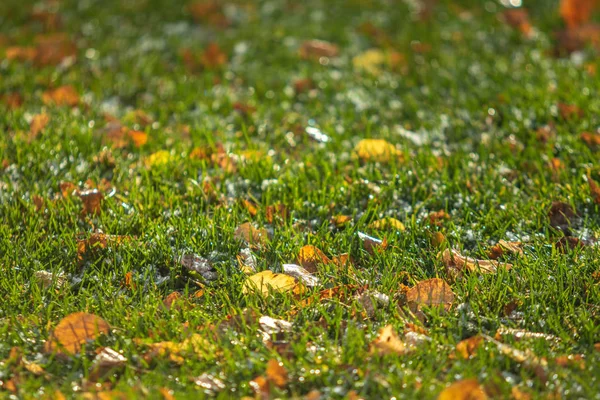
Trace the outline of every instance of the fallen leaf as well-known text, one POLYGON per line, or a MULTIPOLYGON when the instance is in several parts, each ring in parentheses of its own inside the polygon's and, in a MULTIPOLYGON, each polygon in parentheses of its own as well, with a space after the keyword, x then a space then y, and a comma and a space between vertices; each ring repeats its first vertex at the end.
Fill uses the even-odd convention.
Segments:
POLYGON ((60 355, 71 355, 79 353, 86 342, 94 340, 102 334, 107 334, 111 331, 109 324, 101 318, 95 315, 82 312, 77 312, 67 316, 60 321, 51 333, 49 338, 44 347, 45 352, 50 353, 56 353, 60 355))
POLYGON ((34 115, 31 121, 30 126, 30 132, 29 138, 34 139, 38 136, 50 121, 50 117, 45 113, 43 113, 34 115))
POLYGON ((547 381, 547 361, 543 358, 538 358, 535 354, 528 350, 520 350, 506 344, 500 342, 484 334, 483 336, 485 340, 495 345, 501 353, 516 362, 535 373, 538 378, 543 381, 547 381))
POLYGON ((592 198, 595 204, 600 204, 600 186, 592 179, 590 175, 587 176, 588 183, 592 197, 592 198))
POLYGON ((579 369, 584 370, 586 366, 585 360, 585 356, 580 354, 574 354, 576 355, 570 354, 572 355, 566 355, 557 357, 553 360, 556 364, 562 367, 574 367, 579 369))
POLYGON ((286 292, 291 292, 295 294, 300 294, 305 291, 305 287, 295 281, 297 280, 291 276, 284 274, 276 274, 269 270, 267 270, 248 277, 243 285, 242 290, 243 294, 255 293, 259 293, 266 297, 273 292, 285 293, 286 292))
POLYGON ((278 204, 274 205, 270 205, 266 207, 265 212, 265 218, 268 223, 273 223, 278 217, 282 221, 286 221, 288 217, 288 210, 286 206, 282 204, 278 204))
POLYGON ((272 335, 278 335, 284 333, 290 332, 293 326, 290 322, 283 320, 279 319, 275 319, 271 317, 267 316, 261 316, 259 319, 259 330, 262 335, 262 339, 264 343, 270 342, 272 335))
POLYGON ((162 396, 164 400, 175 400, 174 393, 174 391, 166 388, 164 387, 162 387, 158 389, 159 392, 162 396))
POLYGON ((562 118, 566 120, 570 120, 583 117, 584 113, 582 109, 575 105, 568 104, 562 103, 558 103, 557 106, 559 113, 562 118))
POLYGON ((181 265, 185 268, 186 272, 196 279, 203 281, 211 282, 218 279, 218 274, 214 267, 209 259, 201 257, 195 254, 190 253, 182 255, 179 261, 181 265))
POLYGON ((32 62, 35 58, 37 54, 37 51, 35 47, 30 47, 12 46, 5 49, 5 58, 8 60, 12 60, 20 62, 32 62))
POLYGON ((531 400, 532 398, 531 394, 528 393, 523 391, 516 386, 511 387, 511 400, 531 400))
POLYGON ((222 50, 216 43, 211 43, 203 52, 200 57, 200 62, 203 67, 207 69, 217 69, 221 67, 227 63, 227 56, 222 50))
POLYGON ((244 248, 240 250, 237 256, 238 263, 243 273, 250 274, 256 272, 256 268, 258 262, 256 258, 249 248, 244 248))
POLYGON ((451 249, 445 249, 441 254, 442 261, 450 275, 454 277, 461 275, 463 271, 476 272, 485 274, 492 273, 496 273, 498 269, 510 270, 512 268, 512 264, 493 260, 480 260, 463 256, 455 250, 451 249))
POLYGON ((104 347, 98 351, 96 356, 93 361, 90 369, 90 373, 88 380, 92 382, 96 382, 124 366, 128 359, 118 352, 108 347, 104 347))
POLYGON ((65 106, 74 107, 78 105, 80 100, 79 95, 73 86, 67 85, 45 91, 42 95, 42 100, 46 105, 50 105, 65 106))
POLYGON ((476 356, 478 348, 480 347, 483 342, 483 336, 477 335, 463 340, 456 344, 456 352, 454 353, 465 359, 469 359, 476 356))
POLYGON ((346 224, 352 220, 352 217, 345 215, 336 215, 331 218, 331 223, 335 225, 338 228, 342 227, 346 224))
POLYGON ((318 271, 318 266, 324 264, 328 264, 332 262, 321 250, 316 247, 312 245, 305 245, 299 251, 297 259, 297 263, 304 268, 310 273, 314 273, 318 271))
POLYGON ((281 363, 274 359, 270 359, 267 364, 267 367, 265 372, 267 380, 271 383, 280 388, 284 388, 288 382, 288 374, 286 369, 281 363))
POLYGON ((257 396, 261 396, 259 398, 263 400, 267 400, 270 399, 270 386, 268 380, 262 376, 258 376, 249 382, 250 387, 252 388, 257 396))
POLYGON ((368 253, 372 255, 378 252, 385 250, 387 247, 387 241, 384 239, 382 240, 365 234, 361 232, 357 232, 358 237, 362 242, 364 248, 368 253))
POLYGON ((433 212, 429 214, 427 218, 430 224, 438 226, 440 226, 444 220, 448 220, 451 218, 449 214, 445 211, 443 210, 438 210, 440 211, 433 212))
POLYGON ((354 57, 352 60, 353 65, 356 70, 363 71, 376 76, 382 74, 382 68, 385 64, 387 60, 386 54, 382 50, 373 48, 375 49, 369 49, 362 53, 354 57))
POLYGON ((319 59, 323 57, 331 58, 339 56, 339 47, 336 45, 325 41, 317 40, 309 40, 302 43, 299 50, 300 57, 304 59, 319 59))
POLYGON ((593 12, 597 5, 597 0, 561 0, 560 3, 559 10, 560 14, 568 28, 573 28, 581 25, 589 21, 593 12))
POLYGON ((187 7, 187 9, 195 21, 198 22, 205 23, 223 28, 229 26, 230 22, 223 12, 223 5, 218 1, 212 1, 198 1, 190 3, 187 7))
POLYGON ((600 48, 600 25, 591 23, 570 28, 561 31, 555 32, 555 45, 554 56, 560 56, 567 55, 583 49, 588 45, 591 45, 597 52, 600 48))
POLYGON ((568 232, 570 228, 577 219, 577 215, 575 211, 569 204, 562 202, 555 201, 552 204, 548 212, 548 216, 550 220, 550 225, 555 228, 563 231, 568 232))
POLYGON ((141 131, 132 130, 128 130, 127 135, 135 147, 140 147, 146 144, 148 140, 148 136, 145 132, 141 131))
POLYGON ((403 341, 396 334, 392 325, 387 325, 379 331, 379 335, 371 344, 371 353, 381 355, 393 354, 402 355, 407 354, 409 350, 403 341))
POLYGON ((168 310, 170 310, 174 307, 177 302, 177 301, 181 299, 181 295, 180 293, 175 291, 175 292, 170 293, 163 301, 163 303, 164 307, 168 310))
POLYGON ((308 271, 300 265, 292 264, 283 264, 282 267, 284 273, 293 277, 297 279, 308 287, 314 287, 320 284, 319 278, 313 275, 308 271))
POLYGON ((101 204, 104 198, 103 194, 94 188, 93 190, 78 192, 78 197, 83 201, 83 206, 82 215, 99 215, 101 212, 101 204))
POLYGON ((144 163, 146 168, 150 168, 163 166, 169 164, 173 159, 170 152, 166 150, 160 150, 151 154, 145 158, 144 163))
POLYGON ((445 310, 449 310, 454 300, 454 294, 450 286, 444 281, 438 278, 433 278, 419 282, 414 287, 410 288, 406 294, 406 299, 411 309, 418 310, 423 306, 443 306, 445 310))
POLYGON ((37 66, 44 66, 57 65, 68 59, 75 59, 77 55, 77 48, 75 44, 66 34, 60 33, 40 36, 36 37, 36 52, 34 61, 37 66))
POLYGON ((543 333, 533 332, 522 329, 517 329, 505 327, 501 327, 496 330, 495 339, 500 341, 503 336, 512 336, 515 340, 530 339, 543 339, 550 342, 558 342, 561 340, 559 338, 553 335, 543 333))
POLYGON ((244 207, 252 217, 255 217, 258 213, 258 209, 256 205, 251 201, 244 199, 242 203, 244 207))
POLYGON ((53 284, 58 289, 63 287, 67 283, 67 279, 63 276, 58 274, 54 274, 50 272, 46 271, 35 271, 34 276, 42 285, 42 287, 47 288, 51 287, 53 284))
POLYGON ((394 159, 398 158, 401 154, 396 148, 395 146, 383 139, 361 139, 356 146, 354 150, 359 159, 364 162, 371 161, 386 163, 394 159))
POLYGON ((268 241, 268 233, 265 228, 261 229, 256 228, 249 222, 241 224, 234 233, 234 237, 239 240, 243 241, 252 246, 260 246, 265 245, 268 241))
POLYGON ((0 102, 5 105, 8 109, 14 110, 19 108, 23 105, 23 100, 22 96, 18 93, 14 92, 10 93, 7 93, 0 95, 0 102))
POLYGON ((476 379, 465 379, 456 382, 444 389, 438 396, 437 400, 486 400, 488 397, 485 392, 476 379))
POLYGON ((599 147, 600 145, 600 134, 596 133, 584 132, 579 137, 591 148, 599 147))
POLYGON ((152 361, 155 357, 165 358, 174 363, 179 365, 183 364, 187 356, 202 357, 206 354, 210 354, 212 347, 208 340, 198 333, 194 333, 180 343, 176 343, 171 341, 167 341, 152 343, 144 343, 140 341, 139 342, 150 349, 144 356, 147 362, 152 361))
POLYGON ((132 238, 128 236, 118 235, 107 235, 103 233, 92 233, 88 239, 78 240, 77 243, 77 252, 79 261, 82 261, 84 257, 88 254, 93 252, 98 249, 105 249, 110 245, 117 246, 131 239, 132 238))
POLYGON ((508 252, 513 254, 522 255, 523 253, 523 242, 509 242, 504 240, 500 240, 496 245, 492 247, 488 253, 488 257, 492 259, 496 259, 508 252))
POLYGON ((372 222, 369 226, 370 228, 378 230, 393 230, 404 231, 405 227, 403 223, 398 220, 394 218, 388 217, 390 218, 385 218, 372 222))
POLYGON ((512 27, 517 29, 526 36, 530 36, 532 32, 532 27, 529 19, 529 15, 526 9, 522 8, 514 8, 505 10, 502 14, 503 19, 506 23, 512 27))

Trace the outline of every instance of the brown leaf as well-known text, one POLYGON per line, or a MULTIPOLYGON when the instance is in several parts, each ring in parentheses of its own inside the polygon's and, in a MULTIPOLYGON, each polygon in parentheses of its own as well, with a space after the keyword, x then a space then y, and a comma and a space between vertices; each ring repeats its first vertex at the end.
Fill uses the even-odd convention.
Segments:
POLYGON ((587 146, 591 148, 595 148, 600 146, 600 134, 596 133, 585 132, 581 133, 580 138, 585 142, 587 146))
POLYGON ((532 28, 527 10, 523 8, 514 8, 505 10, 502 14, 503 19, 506 23, 512 27, 517 29, 526 36, 530 36, 532 32, 532 28))
POLYGON ((434 225, 439 226, 443 223, 444 220, 449 220, 450 216, 447 212, 443 210, 438 210, 440 211, 430 213, 427 218, 430 224, 434 225))
POLYGON ((60 355, 71 355, 79 353, 86 342, 94 340, 101 334, 107 334, 111 331, 109 324, 101 318, 95 315, 82 312, 77 312, 67 316, 60 321, 50 335, 49 340, 45 343, 44 350, 48 353, 56 353, 60 355))
POLYGON ((437 400, 486 400, 488 397, 485 392, 476 379, 464 379, 459 381, 458 381, 447 387, 439 394, 437 400))
POLYGON ((550 225, 555 228, 563 231, 568 232, 570 227, 576 219, 577 215, 575 211, 569 204, 562 202, 555 201, 552 204, 548 212, 548 216, 550 220, 550 225))
POLYGON ((104 197, 102 193, 95 189, 83 191, 78 193, 79 198, 83 201, 83 207, 82 214, 83 216, 90 215, 99 215, 101 212, 101 204, 104 197))
POLYGON ((477 335, 461 341, 456 345, 456 350, 455 354, 463 358, 464 359, 468 359, 476 356, 478 348, 480 347, 483 342, 483 336, 477 335))
POLYGON ((92 382, 96 382, 124 366, 128 359, 118 352, 108 347, 104 347, 98 351, 96 357, 95 357, 90 370, 90 374, 88 380, 92 382))
POLYGON ((402 355, 407 354, 409 350, 403 341, 396 334, 392 325, 387 325, 379 331, 379 335, 371 344, 371 353, 381 355, 393 354, 402 355))
POLYGON ((23 99, 21 95, 18 93, 14 92, 12 93, 6 93, 0 96, 0 102, 4 104, 9 109, 13 110, 17 109, 21 107, 23 103, 23 99))
POLYGON ((559 113, 562 118, 566 120, 570 120, 584 117, 584 113, 582 109, 575 105, 568 104, 564 103, 558 103, 557 105, 559 113))
POLYGON ((317 40, 309 40, 304 42, 303 42, 299 50, 300 57, 304 59, 318 59, 322 57, 332 58, 339 56, 339 47, 336 45, 325 41, 317 40))
POLYGON ((30 124, 30 139, 35 139, 39 134, 46 126, 50 122, 50 117, 45 113, 44 113, 34 115, 30 124))
POLYGON ((62 33, 55 33, 57 34, 46 35, 37 37, 36 42, 37 42, 35 59, 34 61, 37 66, 43 66, 58 65, 68 58, 75 58, 77 54, 77 48, 74 42, 62 33))
POLYGON ((268 241, 268 232, 264 229, 258 229, 253 226, 249 221, 240 225, 236 230, 234 234, 234 237, 239 240, 243 241, 252 246, 260 246, 265 245, 268 241))
POLYGON ((442 260, 449 274, 454 277, 460 276, 465 270, 471 272, 478 272, 483 274, 496 273, 498 269, 502 268, 509 271, 512 267, 512 264, 493 260, 480 260, 464 256, 452 249, 445 249, 441 255, 442 260))
POLYGON ((364 248, 368 253, 372 255, 378 252, 384 251, 388 245, 386 238, 382 240, 365 234, 361 232, 357 232, 358 237, 362 242, 364 248))
POLYGON ((445 310, 449 310, 454 300, 454 294, 450 286, 444 281, 438 278, 433 278, 419 282, 406 293, 406 298, 411 309, 418 310, 423 306, 443 306, 445 310))
POLYGON ((555 56, 562 56, 582 49, 588 44, 592 46, 596 51, 600 49, 600 25, 590 23, 584 25, 566 29, 566 30, 555 32, 556 45, 555 48, 555 56))
POLYGON ((280 204, 271 205, 267 206, 265 210, 265 218, 268 223, 273 223, 278 217, 282 221, 286 221, 288 217, 288 211, 287 207, 283 204, 279 203, 280 204))
POLYGON ((163 300, 163 304, 167 310, 169 310, 174 306, 177 301, 181 299, 181 295, 180 293, 175 291, 171 293, 163 300))
POLYGON ((599 204, 600 204, 600 186, 592 179, 590 175, 587 176, 587 177, 590 190, 594 203, 599 204))
POLYGON ((131 239, 131 236, 115 235, 107 235, 103 233, 94 233, 90 235, 89 239, 79 240, 77 242, 77 246, 78 260, 82 261, 86 255, 94 252, 95 250, 107 248, 109 245, 116 246, 120 245, 122 243, 131 239))
POLYGON ((25 62, 32 61, 37 57, 37 51, 35 47, 27 47, 14 46, 6 48, 5 53, 5 57, 9 60, 13 60, 21 62, 25 62))
POLYGON ((217 69, 221 67, 226 64, 228 60, 226 55, 216 43, 211 43, 203 52, 200 57, 200 62, 203 67, 207 69, 217 69))
POLYGON ((312 245, 305 245, 299 251, 297 259, 297 263, 307 270, 308 272, 313 273, 318 272, 318 266, 324 264, 328 264, 332 262, 321 250, 316 247, 312 245))
POLYGON ((506 253, 519 254, 519 255, 523 254, 523 242, 509 242, 504 240, 500 240, 496 245, 492 247, 488 253, 488 257, 492 259, 496 259, 500 257, 506 253))
POLYGON ((46 105, 50 105, 65 106, 73 107, 77 106, 80 100, 79 95, 73 86, 67 85, 45 91, 42 95, 42 100, 46 105))
POLYGON ((223 12, 223 7, 220 1, 210 1, 197 1, 192 3, 187 6, 188 11, 196 22, 205 23, 219 27, 224 28, 230 25, 230 22, 223 12))
POLYGON ((584 24, 590 20, 592 13, 598 4, 596 0, 561 0, 559 10, 561 16, 569 28, 573 28, 584 24))
POLYGON ((283 388, 287 385, 288 381, 288 374, 286 369, 281 363, 274 359, 270 359, 267 364, 267 367, 265 372, 267 380, 279 388, 283 388))

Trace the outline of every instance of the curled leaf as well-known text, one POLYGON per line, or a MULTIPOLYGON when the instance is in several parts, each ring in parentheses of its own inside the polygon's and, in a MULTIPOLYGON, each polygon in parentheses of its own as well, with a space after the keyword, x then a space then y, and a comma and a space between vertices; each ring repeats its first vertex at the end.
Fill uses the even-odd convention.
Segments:
POLYGON ((478 272, 485 274, 494 273, 501 268, 508 270, 512 269, 512 264, 493 260, 480 260, 464 256, 452 249, 446 249, 441 253, 442 260, 449 274, 453 276, 460 276, 463 271, 478 272))

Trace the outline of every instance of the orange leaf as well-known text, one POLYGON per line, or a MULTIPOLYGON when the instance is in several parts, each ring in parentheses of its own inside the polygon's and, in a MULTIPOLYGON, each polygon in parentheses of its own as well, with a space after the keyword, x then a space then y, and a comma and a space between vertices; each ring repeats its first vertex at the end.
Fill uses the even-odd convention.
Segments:
POLYGON ((381 355, 394 354, 402 355, 407 353, 409 349, 407 348, 405 344, 398 336, 395 332, 392 325, 387 325, 379 331, 379 335, 371 344, 371 352, 381 355))
POLYGON ((456 354, 460 355, 462 358, 467 359, 474 357, 477 353, 477 349, 480 347, 483 342, 483 337, 477 335, 461 341, 456 345, 456 354))
POLYGON ((54 104, 58 106, 66 106, 75 107, 79 102, 79 95, 73 86, 68 85, 66 86, 62 86, 55 89, 50 89, 46 91, 42 94, 42 99, 45 104, 50 105, 54 104))
POLYGON ((297 263, 307 270, 308 272, 313 273, 317 272, 317 266, 323 264, 328 264, 332 262, 321 250, 316 247, 312 245, 306 245, 301 248, 298 254, 297 263))
POLYGON ((450 308, 454 299, 454 294, 450 286, 444 281, 438 278, 432 278, 418 283, 407 292, 407 301, 412 308, 417 310, 421 308, 421 306, 442 306, 446 309, 450 308))
POLYGON ((589 21, 593 12, 597 5, 597 0, 561 0, 559 10, 561 16, 569 28, 573 28, 583 24, 589 21))
POLYGON ((8 108, 13 110, 15 109, 20 108, 23 103, 23 99, 22 96, 18 93, 7 93, 0 96, 0 102, 2 102, 8 108))
POLYGON ((600 204, 600 188, 596 182, 588 175, 588 182, 592 198, 596 204, 600 204))
POLYGON ((44 348, 46 352, 64 355, 70 355, 79 353, 86 342, 95 339, 102 334, 106 334, 110 332, 110 327, 108 323, 101 318, 95 315, 82 312, 77 312, 67 316, 61 320, 52 332, 49 339, 46 343, 44 348))
POLYGON ((45 113, 43 113, 34 115, 30 124, 30 138, 33 139, 37 137, 42 130, 43 130, 50 120, 50 117, 45 113))
POLYGON ((483 389, 479 384, 476 379, 465 379, 454 383, 443 390, 439 395, 437 399, 440 400, 483 400, 488 399, 488 397, 483 389))
POLYGON ((35 60, 36 65, 41 66, 58 65, 66 59, 71 57, 75 58, 77 54, 77 48, 73 41, 64 34, 60 33, 37 37, 37 42, 35 60))
POLYGON ((227 63, 227 56, 216 43, 211 43, 204 51, 200 57, 200 61, 203 66, 208 69, 217 69, 227 63))
POLYGON ((236 239, 244 241, 248 244, 258 246, 266 244, 268 240, 268 232, 264 229, 258 229, 254 227, 251 223, 247 222, 240 225, 235 231, 234 236, 236 239))
POLYGON ((141 131, 132 130, 128 130, 127 135, 135 147, 140 147, 146 144, 148 140, 148 136, 145 132, 141 131))
POLYGON ((517 28, 522 33, 527 36, 531 34, 532 28, 527 10, 522 8, 514 8, 503 11, 503 17, 504 21, 513 28, 517 28))
POLYGON ((78 193, 79 198, 83 201, 83 206, 82 215, 99 215, 101 212, 101 203, 104 197, 102 193, 95 189, 89 190, 78 193))
POLYGON ((585 142, 587 146, 592 148, 600 146, 600 134, 587 132, 583 132, 582 134, 581 132, 580 138, 585 142))
POLYGON ((442 260, 449 274, 453 276, 460 275, 465 270, 472 272, 489 273, 495 273, 498 269, 503 268, 509 271, 512 267, 512 264, 493 260, 480 260, 463 256, 455 250, 447 249, 442 252, 442 260))
POLYGON ((304 59, 318 59, 322 57, 326 57, 330 58, 338 56, 339 52, 339 48, 337 45, 327 42, 319 40, 309 40, 304 42, 303 42, 299 50, 300 57, 304 59))
POLYGON ((270 359, 267 364, 266 372, 265 372, 267 380, 272 383, 276 386, 280 388, 284 388, 287 384, 288 380, 288 375, 287 371, 283 365, 275 359, 270 359))
POLYGON ((22 62, 29 61, 33 61, 37 55, 37 51, 35 47, 25 47, 14 46, 8 47, 5 51, 5 55, 6 59, 18 61, 22 62))

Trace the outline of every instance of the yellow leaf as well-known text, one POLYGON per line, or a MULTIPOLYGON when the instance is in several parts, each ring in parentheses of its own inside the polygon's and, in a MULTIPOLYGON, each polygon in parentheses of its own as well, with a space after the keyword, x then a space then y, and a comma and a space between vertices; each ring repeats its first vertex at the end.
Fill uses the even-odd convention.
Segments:
POLYGON ((442 306, 446 309, 449 309, 454 299, 454 294, 451 288, 444 280, 437 278, 433 278, 419 282, 416 286, 415 286, 408 290, 407 295, 407 300, 411 308, 419 309, 423 306, 442 306))
POLYGON ((387 162, 400 155, 400 153, 395 147, 395 146, 383 139, 363 139, 356 145, 355 150, 356 155, 363 161, 387 162))
POLYGON ((380 75, 382 71, 381 72, 381 67, 386 63, 387 59, 386 54, 382 50, 378 49, 370 49, 352 58, 353 66, 358 70, 362 70, 367 72, 373 75, 380 75))
POLYGON ((159 166, 167 164, 172 160, 172 157, 168 151, 164 150, 160 150, 148 156, 145 160, 145 164, 147 168, 159 166))
POLYGON ((109 324, 101 318, 95 315, 82 312, 77 312, 67 316, 61 320, 51 334, 49 339, 45 345, 45 351, 49 353, 55 353, 65 355, 72 355, 80 352, 84 344, 88 341, 96 339, 100 334, 107 334, 110 330, 109 324))
POLYGON ((45 112, 40 114, 34 115, 31 121, 30 126, 30 138, 32 139, 38 136, 40 132, 44 129, 50 120, 50 118, 45 112))
POLYGON ((388 325, 380 330, 379 335, 371 344, 371 352, 379 355, 396 354, 401 355, 406 354, 408 350, 405 344, 398 336, 394 331, 392 325, 388 325))
POLYGON ((385 218, 372 222, 369 226, 370 228, 380 230, 385 230, 389 229, 402 231, 406 230, 404 224, 400 221, 394 218, 385 218))
POLYGON ((306 245, 301 248, 299 252, 297 260, 298 264, 305 268, 308 272, 313 273, 317 271, 317 266, 321 264, 328 264, 332 262, 321 250, 314 246, 310 245, 306 245))
POLYGON ((79 95, 73 86, 68 85, 45 91, 42 95, 42 101, 47 105, 67 106, 74 107, 79 103, 79 95))
POLYGON ((454 383, 443 390, 438 396, 438 400, 483 400, 488 399, 488 397, 483 389, 475 379, 465 379, 454 383))
POLYGON ((292 292, 296 294, 302 293, 306 290, 304 286, 296 282, 295 278, 284 274, 276 274, 269 270, 266 270, 248 277, 242 288, 242 292, 245 294, 252 293, 259 293, 264 296, 268 296, 273 291, 282 293, 287 292, 292 292))

